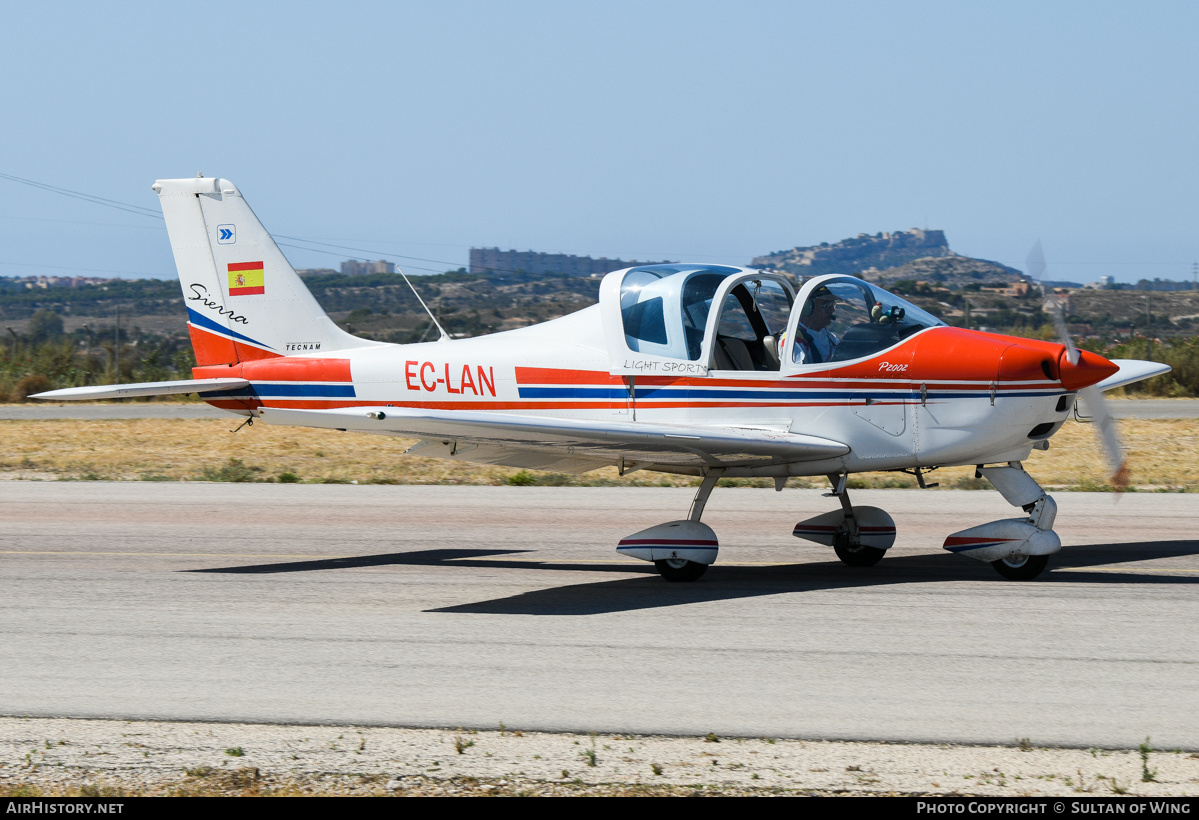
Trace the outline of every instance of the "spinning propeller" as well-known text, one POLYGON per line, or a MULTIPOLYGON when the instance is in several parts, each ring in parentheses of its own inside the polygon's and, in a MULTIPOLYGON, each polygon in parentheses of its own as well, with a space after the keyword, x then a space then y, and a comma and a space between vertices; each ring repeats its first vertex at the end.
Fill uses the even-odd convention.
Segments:
MULTIPOLYGON (((1121 493, 1128 485, 1129 472, 1126 455, 1102 391, 1096 385, 1080 388, 1078 395, 1085 402, 1099 436, 1108 465, 1112 472, 1109 482, 1121 493)), ((1051 292, 1046 295, 1044 306, 1052 316, 1059 339, 1066 348, 1066 359, 1071 366, 1078 365, 1083 356, 1072 342, 1065 320, 1064 306, 1056 294, 1051 292)), ((1046 265, 1039 238, 1032 248, 1026 260, 1028 273, 1045 293, 1045 288, 1041 281, 1046 265)))

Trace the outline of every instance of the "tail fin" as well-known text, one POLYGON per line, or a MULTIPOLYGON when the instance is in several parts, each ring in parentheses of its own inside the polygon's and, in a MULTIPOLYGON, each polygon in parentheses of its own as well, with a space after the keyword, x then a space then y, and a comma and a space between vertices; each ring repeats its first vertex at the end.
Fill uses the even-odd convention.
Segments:
POLYGON ((188 325, 198 366, 230 364, 271 357, 354 348, 375 344, 344 332, 326 315, 234 185, 225 179, 198 178, 157 181, 153 187, 160 199, 188 314, 188 325))

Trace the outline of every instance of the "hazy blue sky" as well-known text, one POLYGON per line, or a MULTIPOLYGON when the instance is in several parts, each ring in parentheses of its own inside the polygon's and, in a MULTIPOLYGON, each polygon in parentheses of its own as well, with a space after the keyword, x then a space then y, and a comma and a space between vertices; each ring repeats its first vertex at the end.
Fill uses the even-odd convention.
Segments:
MULTIPOLYGON (((741 263, 772 250, 915 226, 943 228, 955 250, 1022 268, 1031 243, 1041 237, 1053 279, 1189 278, 1199 251, 1199 3, 1005 2, 445 2, 432 3, 6 3, 2 48, 0 172, 157 209, 153 180, 204 173, 234 180, 271 232, 359 247, 420 269, 465 266, 470 245, 624 257, 741 263)), ((162 222, 77 201, 0 180, 0 274, 174 275, 162 222)), ((286 249, 296 267, 332 266, 347 256, 286 249)))

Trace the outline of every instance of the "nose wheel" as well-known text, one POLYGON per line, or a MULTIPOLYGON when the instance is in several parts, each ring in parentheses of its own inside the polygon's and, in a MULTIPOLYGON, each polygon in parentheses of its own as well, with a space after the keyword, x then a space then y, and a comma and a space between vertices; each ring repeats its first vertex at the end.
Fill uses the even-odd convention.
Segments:
POLYGON ((683 559, 654 560, 655 567, 664 579, 675 582, 688 582, 698 580, 706 571, 709 565, 683 559))
POLYGON ((1048 555, 1014 555, 991 562, 992 567, 1002 576, 1009 580, 1023 581, 1035 579, 1046 567, 1048 562, 1048 555))
POLYGON ((867 567, 876 565, 885 555, 886 550, 864 545, 852 538, 850 532, 840 532, 837 536, 833 546, 837 557, 845 564, 852 567, 867 567))

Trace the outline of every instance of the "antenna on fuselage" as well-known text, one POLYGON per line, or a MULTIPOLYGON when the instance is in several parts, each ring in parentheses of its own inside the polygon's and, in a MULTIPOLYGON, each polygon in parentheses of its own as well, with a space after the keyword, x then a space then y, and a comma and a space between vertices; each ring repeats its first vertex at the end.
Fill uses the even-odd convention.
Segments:
POLYGON ((440 333, 439 341, 447 341, 451 338, 440 324, 436 317, 420 296, 416 289, 401 268, 397 267, 396 269, 404 279, 418 300, 418 301, 428 314, 440 333))

